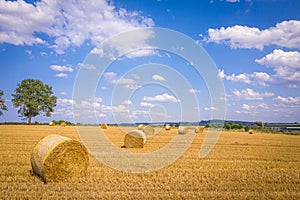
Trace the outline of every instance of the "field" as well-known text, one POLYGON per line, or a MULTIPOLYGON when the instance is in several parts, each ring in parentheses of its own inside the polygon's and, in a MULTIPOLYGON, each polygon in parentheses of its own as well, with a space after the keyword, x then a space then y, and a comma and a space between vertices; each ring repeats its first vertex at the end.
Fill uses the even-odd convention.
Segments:
MULTIPOLYGON (((31 175, 31 169, 30 160, 31 152, 37 142, 48 134, 57 134, 78 139, 76 127, 66 127, 1 125, 0 130, 0 199, 112 199, 300 199, 300 136, 256 133, 252 135, 241 132, 223 132, 215 147, 211 153, 203 159, 198 158, 199 149, 206 133, 198 134, 187 152, 178 160, 165 168, 158 171, 140 174, 127 173, 111 169, 90 156, 90 164, 86 176, 74 182, 51 183, 45 184, 37 177, 31 175)), ((144 149, 140 150, 130 149, 124 149, 124 151, 140 151, 144 152, 156 150, 163 146, 172 139, 177 130, 163 131, 155 137, 149 139, 144 149)), ((116 127, 110 127, 103 131, 116 147, 122 147, 124 134, 116 127)))

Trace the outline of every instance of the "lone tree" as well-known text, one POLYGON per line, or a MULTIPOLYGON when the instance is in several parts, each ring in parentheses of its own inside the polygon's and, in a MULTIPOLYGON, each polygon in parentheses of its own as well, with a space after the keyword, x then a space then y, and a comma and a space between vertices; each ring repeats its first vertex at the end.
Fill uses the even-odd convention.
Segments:
POLYGON ((3 96, 3 92, 4 91, 0 90, 0 116, 3 115, 2 109, 3 110, 7 110, 7 105, 6 107, 5 100, 1 97, 3 96))
POLYGON ((15 94, 12 94, 13 100, 12 98, 13 105, 19 109, 18 112, 21 117, 26 117, 28 120, 28 124, 31 124, 31 119, 36 116, 44 112, 45 116, 50 117, 52 112, 53 112, 56 105, 57 98, 52 91, 52 87, 46 84, 39 80, 33 79, 26 79, 19 83, 18 82, 18 86, 15 90, 15 94))

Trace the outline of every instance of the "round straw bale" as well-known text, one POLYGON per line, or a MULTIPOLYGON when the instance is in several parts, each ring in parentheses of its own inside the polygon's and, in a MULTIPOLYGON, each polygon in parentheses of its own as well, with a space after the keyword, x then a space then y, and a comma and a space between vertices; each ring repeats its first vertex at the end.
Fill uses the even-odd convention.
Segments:
POLYGON ((198 126, 195 128, 195 133, 203 133, 204 127, 198 126))
POLYGON ((127 148, 143 148, 146 142, 146 136, 144 132, 140 130, 133 130, 131 131, 125 135, 124 142, 124 146, 127 148))
POLYGON ((165 130, 170 130, 171 128, 172 127, 168 124, 165 125, 165 130))
POLYGON ((55 122, 51 121, 50 123, 49 121, 49 126, 55 126, 56 125, 55 122))
POLYGON ((33 150, 31 158, 31 164, 33 172, 34 173, 42 178, 46 182, 54 182, 67 180, 71 180, 78 177, 82 176, 87 169, 89 161, 88 152, 84 145, 77 141, 69 138, 57 135, 49 135, 44 138, 40 140, 33 150))
POLYGON ((142 129, 146 126, 143 124, 139 124, 138 126, 138 130, 144 130, 142 129))
POLYGON ((178 132, 178 134, 184 135, 187 134, 188 130, 188 128, 186 127, 179 127, 178 132))
POLYGON ((249 134, 253 134, 253 130, 249 130, 249 134))
POLYGON ((66 126, 66 122, 62 121, 60 124, 60 126, 65 127, 66 126))
POLYGON ((99 126, 101 126, 101 129, 107 129, 108 128, 107 124, 103 123, 99 126))
POLYGON ((144 128, 142 130, 145 134, 147 137, 153 136, 155 131, 153 127, 148 125, 149 126, 144 126, 144 128))

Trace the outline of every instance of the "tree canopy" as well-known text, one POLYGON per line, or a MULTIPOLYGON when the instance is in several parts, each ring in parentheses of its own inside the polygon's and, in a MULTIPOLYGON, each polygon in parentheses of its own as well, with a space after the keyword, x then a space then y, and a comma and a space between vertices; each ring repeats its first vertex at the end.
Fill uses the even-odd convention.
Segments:
POLYGON ((4 95, 2 94, 4 94, 2 90, 0 90, 0 116, 3 115, 2 109, 3 110, 7 110, 7 104, 6 106, 5 101, 2 96, 4 95))
POLYGON ((20 116, 28 119, 28 122, 30 125, 32 117, 42 114, 43 112, 45 116, 50 117, 52 112, 54 112, 54 108, 56 105, 57 98, 52 91, 52 87, 46 84, 39 80, 35 79, 26 79, 19 83, 18 84, 14 94, 12 94, 13 99, 12 100, 14 107, 18 107, 18 112, 20 116))

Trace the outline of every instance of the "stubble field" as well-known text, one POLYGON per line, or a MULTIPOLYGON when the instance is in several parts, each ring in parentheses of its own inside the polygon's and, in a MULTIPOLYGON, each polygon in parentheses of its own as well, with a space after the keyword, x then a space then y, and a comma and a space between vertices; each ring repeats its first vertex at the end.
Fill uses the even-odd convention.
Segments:
MULTIPOLYGON (((32 150, 38 141, 49 134, 58 134, 72 138, 79 139, 76 127, 66 127, 1 125, 0 130, 0 199, 300 199, 300 136, 256 133, 252 135, 240 132, 223 132, 215 147, 208 156, 203 159, 198 158, 199 149, 205 136, 205 132, 197 135, 191 146, 184 155, 172 164, 158 171, 140 174, 126 173, 112 169, 100 163, 91 156, 88 170, 85 176, 73 182, 50 183, 45 184, 37 177, 31 175, 30 155, 32 150)), ((170 131, 164 131, 148 140, 145 148, 141 150, 129 149, 129 151, 147 152, 157 150, 169 142, 178 131, 174 129, 170 131)), ((116 127, 110 127, 104 131, 108 138, 120 149, 123 144, 124 134, 116 127)))

